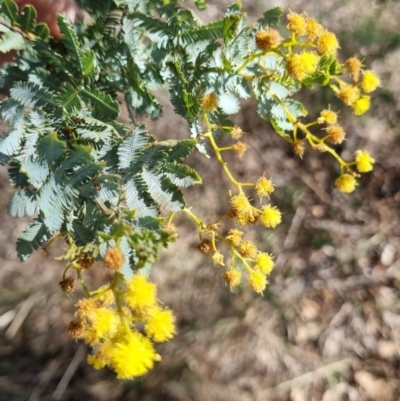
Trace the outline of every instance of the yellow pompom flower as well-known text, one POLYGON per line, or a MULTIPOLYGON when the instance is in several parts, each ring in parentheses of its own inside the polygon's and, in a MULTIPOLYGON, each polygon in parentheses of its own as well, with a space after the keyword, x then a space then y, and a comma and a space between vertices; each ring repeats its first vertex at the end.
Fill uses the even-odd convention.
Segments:
POLYGON ((343 101, 343 103, 349 106, 353 105, 359 98, 360 96, 360 92, 358 88, 354 86, 350 85, 342 85, 342 86, 336 95, 343 101))
POLYGON ((317 54, 310 52, 302 52, 304 53, 294 54, 287 60, 286 68, 289 75, 298 80, 301 81, 310 76, 314 74, 317 70, 320 58, 317 54))
POLYGON ((97 308, 97 306, 98 306, 93 298, 84 298, 80 300, 79 300, 75 306, 76 306, 77 310, 77 314, 80 319, 84 319, 91 314, 93 310, 97 308))
POLYGON ((275 265, 272 255, 267 253, 261 252, 259 252, 254 261, 254 265, 256 269, 265 275, 269 275, 274 267, 275 265))
POLYGON ((105 306, 109 306, 115 303, 115 297, 114 293, 110 288, 110 286, 111 285, 107 284, 102 286, 97 290, 98 293, 96 298, 101 304, 105 306))
POLYGON ((240 193, 239 195, 232 197, 230 201, 231 205, 231 209, 230 214, 231 216, 236 218, 238 224, 243 225, 254 222, 257 217, 257 214, 244 193, 240 193))
POLYGON ((368 70, 363 73, 363 77, 361 82, 361 86, 364 92, 367 93, 373 92, 380 84, 380 80, 379 78, 374 71, 370 70, 368 70))
POLYGON ((316 20, 311 18, 307 18, 306 21, 306 36, 309 41, 315 41, 321 34, 324 30, 322 26, 316 20))
POLYGON ((373 167, 374 162, 375 164, 375 159, 370 156, 368 152, 360 150, 357 150, 355 154, 356 158, 355 157, 357 170, 361 173, 365 173, 371 171, 372 171, 373 167))
POLYGON ((365 113, 365 112, 369 110, 371 102, 370 101, 370 97, 368 96, 362 96, 352 105, 353 111, 353 113, 356 115, 361 115, 365 113))
POLYGON ((335 34, 331 32, 325 30, 319 35, 317 43, 317 52, 322 55, 335 55, 339 47, 339 43, 337 39, 335 34))
POLYGON ((103 360, 107 365, 110 363, 113 350, 113 346, 114 347, 112 342, 104 342, 98 347, 97 352, 97 357, 103 360))
POLYGON ((201 105, 202 109, 207 112, 215 112, 218 106, 218 102, 219 102, 217 95, 214 93, 211 93, 203 95, 201 105))
POLYGON ((331 125, 326 128, 327 134, 328 134, 327 139, 330 142, 334 144, 338 144, 342 143, 345 138, 346 134, 343 128, 339 125, 331 125))
POLYGON ((269 180, 263 176, 258 179, 256 183, 255 188, 257 194, 260 198, 261 199, 266 196, 267 198, 274 190, 274 185, 271 180, 269 180))
POLYGON ((290 12, 287 17, 288 25, 287 23, 287 28, 291 31, 298 35, 303 36, 306 34, 307 30, 307 25, 306 20, 304 16, 299 14, 290 12))
POLYGON ((236 247, 240 245, 242 239, 243 233, 242 231, 234 229, 230 229, 225 237, 227 241, 229 241, 230 244, 236 247))
POLYGON ((361 69, 362 65, 361 61, 356 57, 351 57, 346 61, 346 65, 349 72, 354 82, 358 82, 361 69))
POLYGON ((238 158, 242 158, 244 154, 247 150, 249 148, 247 144, 241 141, 237 141, 232 147, 238 157, 238 158))
POLYGON ((231 137, 234 139, 239 139, 243 134, 243 132, 241 128, 239 127, 234 127, 230 133, 231 137))
POLYGON ((91 326, 95 330, 97 338, 104 338, 113 336, 117 330, 120 322, 120 319, 118 315, 115 311, 102 307, 101 308, 95 309, 90 316, 91 326))
POLYGON ((99 335, 99 334, 95 329, 95 328, 91 326, 85 325, 83 334, 82 338, 85 343, 92 347, 93 347, 99 344, 102 339, 99 335))
POLYGON ((133 309, 142 312, 151 308, 155 306, 157 302, 156 297, 157 289, 155 284, 148 282, 146 277, 140 274, 136 274, 131 278, 127 281, 127 288, 124 294, 125 302, 133 309))
POLYGON ((282 215, 280 211, 275 207, 273 207, 269 205, 268 205, 263 208, 262 213, 260 217, 260 220, 261 224, 268 228, 274 228, 279 224, 280 224, 282 220, 281 215, 282 215))
POLYGON ((87 363, 92 366, 95 370, 98 370, 104 368, 107 364, 105 360, 101 358, 100 358, 96 355, 88 355, 87 359, 87 363))
POLYGON ((215 267, 221 267, 225 266, 224 261, 224 257, 222 253, 218 251, 217 251, 213 254, 212 259, 213 263, 215 267))
POLYGON ((357 184, 356 180, 354 176, 349 174, 344 174, 340 176, 340 177, 336 179, 335 184, 339 191, 345 193, 350 193, 354 191, 357 184))
POLYGON ((224 278, 227 285, 229 285, 231 290, 236 287, 240 285, 241 281, 242 274, 241 270, 237 269, 231 269, 224 274, 224 278))
POLYGON ((124 255, 121 249, 117 247, 111 247, 113 248, 108 248, 105 254, 103 259, 106 266, 108 268, 115 271, 119 271, 122 267, 124 264, 124 255))
POLYGON ((292 144, 294 153, 298 155, 302 159, 305 151, 305 145, 303 140, 297 140, 292 144))
POLYGON ((257 31, 255 39, 256 40, 256 44, 259 49, 264 51, 280 45, 282 41, 282 39, 278 31, 274 29, 269 28, 269 29, 257 31))
POLYGON ((170 309, 153 308, 150 313, 145 319, 145 331, 146 335, 152 339, 157 342, 164 342, 170 340, 176 334, 175 321, 175 317, 170 309))
POLYGON ((337 123, 338 117, 337 113, 331 110, 327 109, 320 111, 320 116, 317 121, 318 121, 319 124, 323 124, 325 123, 329 125, 333 125, 337 123))
POLYGON ((112 368, 116 373, 118 379, 132 379, 143 375, 153 368, 155 362, 160 360, 160 356, 156 353, 150 340, 137 332, 127 332, 123 341, 115 344, 114 348, 111 354, 111 358, 110 364, 112 368))
POLYGON ((249 275, 248 283, 251 288, 257 293, 263 294, 262 293, 265 289, 268 282, 265 275, 258 271, 252 271, 249 275))
POLYGON ((252 259, 256 256, 257 252, 257 248, 253 241, 247 240, 245 240, 247 241, 243 241, 241 245, 240 244, 239 253, 246 259, 252 259))

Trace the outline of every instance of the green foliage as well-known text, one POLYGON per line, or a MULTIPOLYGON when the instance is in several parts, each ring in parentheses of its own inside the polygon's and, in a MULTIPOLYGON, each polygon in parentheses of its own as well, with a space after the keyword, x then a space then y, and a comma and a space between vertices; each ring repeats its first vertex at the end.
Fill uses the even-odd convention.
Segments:
MULTIPOLYGON (((226 267, 224 278, 231 289, 240 285, 243 269, 249 286, 258 294, 264 291, 274 264, 273 255, 258 250, 254 242, 242 238, 244 226, 257 223, 274 230, 282 221, 281 211, 269 201, 275 185, 263 175, 254 182, 242 183, 235 179, 224 158, 224 152, 233 151, 241 158, 247 149, 246 143, 238 140, 244 132, 229 119, 240 111, 242 99, 254 98, 259 117, 269 122, 278 135, 293 145, 293 151, 302 157, 307 143, 315 150, 328 153, 339 162, 341 173, 335 183, 340 192, 349 193, 355 189, 359 174, 371 171, 375 161, 366 151, 358 150, 354 161, 346 161, 328 144, 341 144, 346 132, 337 122, 338 114, 330 109, 323 110, 315 121, 303 123, 307 110, 294 96, 304 87, 325 86, 360 116, 370 107, 369 94, 381 83, 373 71, 363 71, 361 62, 355 58, 346 61, 351 83, 339 78, 346 70, 335 56, 339 45, 335 36, 306 15, 290 14, 288 20, 289 35, 284 39, 276 29, 284 10, 278 7, 266 11, 256 23, 249 24, 239 1, 229 7, 221 19, 204 25, 185 3, 175 0, 82 0, 81 4, 91 16, 91 22, 72 24, 62 14, 56 17, 63 40, 54 40, 45 24, 37 24, 35 8, 27 6, 20 10, 12 0, 0 0, 0 52, 17 51, 18 58, 0 68, 0 91, 10 94, 0 105, 0 113, 10 129, 0 139, 0 164, 8 164, 10 181, 18 190, 9 201, 9 214, 16 217, 28 216, 33 218, 17 240, 17 253, 24 262, 37 248, 46 251, 49 242, 62 237, 67 244, 67 251, 59 258, 68 261, 60 285, 65 292, 72 292, 76 281, 66 273, 72 268, 91 302, 78 305, 77 318, 70 327, 72 338, 81 339, 98 350, 87 360, 97 368, 109 365, 122 380, 142 375, 159 359, 150 341, 166 341, 175 334, 173 317, 169 310, 157 306, 155 286, 136 273, 148 274, 160 251, 177 237, 172 223, 175 213, 182 211, 197 225, 200 242, 198 249, 210 255, 215 267, 226 267), (212 223, 205 223, 186 207, 182 189, 203 182, 197 172, 183 162, 196 149, 208 158, 205 142, 209 146, 235 191, 229 191, 230 209, 212 223), (167 91, 173 108, 186 125, 188 139, 157 140, 140 120, 144 117, 159 119, 163 111, 155 95, 157 90, 167 91), (113 274, 112 282, 95 291, 89 291, 81 273, 97 261, 103 261, 113 274), (264 204, 253 206, 245 187, 252 187, 264 204), (218 136, 230 135, 236 142, 232 146, 218 147, 218 136), (128 126, 117 119, 125 106, 131 121, 128 126), (222 242, 231 254, 229 263, 218 247, 222 242), (319 135, 310 131, 319 126, 319 135), (126 358, 124 350, 133 354, 126 358), (228 227, 219 228, 228 220, 228 227), (230 228, 236 223, 240 230, 230 228)), ((205 0, 193 0, 198 10, 206 9, 205 0)))

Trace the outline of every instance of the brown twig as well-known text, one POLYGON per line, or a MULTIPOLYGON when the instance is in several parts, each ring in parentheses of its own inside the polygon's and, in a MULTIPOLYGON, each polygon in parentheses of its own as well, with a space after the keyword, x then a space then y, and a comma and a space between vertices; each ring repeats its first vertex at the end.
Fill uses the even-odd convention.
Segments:
POLYGON ((20 29, 20 28, 10 25, 3 21, 0 21, 0 25, 1 25, 16 33, 20 34, 22 36, 26 39, 30 41, 34 40, 33 39, 32 36, 31 36, 20 29))

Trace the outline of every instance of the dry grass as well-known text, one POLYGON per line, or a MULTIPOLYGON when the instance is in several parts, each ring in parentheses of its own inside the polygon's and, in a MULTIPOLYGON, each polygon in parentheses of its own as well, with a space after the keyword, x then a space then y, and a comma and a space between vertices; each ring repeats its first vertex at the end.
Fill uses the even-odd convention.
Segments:
MULTIPOLYGON (((252 104, 246 104, 237 121, 247 133, 247 141, 251 148, 241 162, 235 161, 237 175, 243 180, 254 179, 265 171, 278 185, 273 201, 284 210, 284 223, 274 232, 252 231, 247 234, 279 257, 268 290, 261 298, 245 288, 232 295, 224 285, 220 271, 194 249, 196 234, 193 226, 182 217, 178 221, 180 241, 165 252, 151 275, 161 288, 160 298, 177 312, 179 335, 159 350, 164 359, 151 373, 140 381, 119 384, 109 372, 95 372, 84 363, 86 349, 67 338, 66 327, 73 314, 73 301, 59 292, 57 286, 63 265, 36 253, 25 265, 17 260, 13 244, 26 221, 11 219, 6 214, 6 204, 12 191, 7 182, 5 169, 0 170, 0 216, 2 223, 0 234, 0 400, 78 400, 209 401, 320 400, 324 401, 399 400, 400 319, 399 314, 400 260, 400 158, 399 123, 400 87, 397 69, 400 52, 396 40, 398 1, 379 2, 357 0, 345 2, 272 1, 267 6, 280 5, 306 10, 343 36, 342 46, 345 57, 360 52, 368 64, 380 71, 384 86, 375 97, 373 110, 368 116, 356 119, 348 111, 342 110, 343 123, 350 135, 340 150, 343 156, 350 156, 358 147, 370 150, 377 160, 376 169, 361 180, 360 187, 354 195, 344 196, 333 189, 332 183, 337 173, 336 166, 327 156, 308 151, 303 161, 293 156, 290 147, 273 134, 268 124, 257 118, 252 104), (366 20, 375 22, 374 34, 363 28, 366 20)), ((189 162, 200 171, 205 186, 188 190, 186 196, 196 213, 209 220, 226 210, 228 183, 214 162, 205 162, 200 155, 192 155, 189 162)), ((152 125, 153 132, 160 138, 186 136, 186 128, 167 105, 163 121, 152 125)), ((311 110, 335 100, 323 93, 310 93, 305 99, 311 110)), ((92 273, 92 280, 102 280, 104 273, 99 265, 92 273)), ((210 17, 215 17, 225 1, 210 9, 210 17)), ((248 11, 256 13, 256 2, 248 11)))

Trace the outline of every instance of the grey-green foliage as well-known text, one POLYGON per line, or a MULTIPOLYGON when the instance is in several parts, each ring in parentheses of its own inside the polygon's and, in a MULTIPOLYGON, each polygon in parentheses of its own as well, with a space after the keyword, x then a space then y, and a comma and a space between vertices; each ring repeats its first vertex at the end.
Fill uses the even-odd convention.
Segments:
MULTIPOLYGON (((193 138, 170 144, 158 142, 149 134, 144 126, 135 122, 133 129, 116 121, 120 111, 117 92, 125 92, 130 100, 134 97, 142 106, 131 108, 131 112, 156 116, 161 111, 149 89, 153 76, 144 64, 141 71, 131 57, 140 45, 129 44, 125 32, 104 37, 102 42, 93 39, 102 35, 110 21, 104 16, 88 27, 73 27, 63 16, 58 16, 58 23, 64 38, 61 45, 49 39, 48 31, 39 36, 44 31, 42 25, 36 25, 36 14, 31 6, 25 7, 20 14, 12 1, 3 0, 0 19, 10 26, 16 26, 36 39, 30 40, 9 29, 4 30, 23 40, 25 50, 15 63, 7 65, 2 71, 3 89, 10 90, 10 97, 0 104, 3 118, 11 130, 0 138, 0 153, 3 164, 8 162, 11 182, 19 189, 9 202, 9 212, 13 217, 32 216, 33 220, 19 237, 17 248, 20 258, 25 261, 32 252, 60 231, 69 243, 83 245, 97 240, 98 233, 118 237, 118 224, 98 208, 99 201, 110 210, 127 210, 118 220, 134 228, 129 238, 121 239, 121 247, 126 249, 127 263, 137 267, 137 242, 146 240, 147 247, 153 243, 167 243, 157 218, 161 208, 168 211, 178 211, 184 207, 185 201, 179 188, 201 182, 198 173, 182 164, 183 159, 190 154, 197 142, 193 138)), ((1 50, 21 49, 21 40, 10 46, 10 35, 5 34, 0 45, 1 50)), ((115 3, 105 1, 103 5, 109 14, 116 9, 115 3)))
MULTIPOLYGON (((29 5, 20 12, 12 0, 2 0, 0 11, 1 30, 0 51, 19 50, 18 60, 3 67, 0 72, 1 90, 10 92, 10 97, 1 103, 1 114, 11 130, 0 138, 0 161, 9 165, 10 180, 19 190, 10 201, 9 211, 12 216, 32 216, 33 220, 19 238, 17 246, 19 256, 23 260, 58 232, 62 233, 69 244, 83 245, 98 241, 109 244, 113 236, 120 239, 131 266, 144 266, 148 261, 136 247, 140 241, 142 250, 168 241, 158 218, 161 209, 174 212, 183 209, 185 202, 179 187, 186 187, 201 181, 196 172, 182 163, 195 147, 203 151, 200 120, 202 95, 213 92, 219 97, 218 110, 209 115, 210 123, 222 125, 221 134, 229 132, 233 124, 228 117, 240 109, 240 100, 255 96, 260 117, 269 120, 278 133, 288 140, 287 132, 293 128, 282 108, 284 104, 295 117, 305 115, 305 109, 290 97, 301 88, 285 71, 284 57, 266 55, 260 59, 251 58, 257 51, 254 38, 257 30, 276 26, 282 13, 280 8, 269 9, 255 24, 249 25, 239 3, 231 5, 222 19, 205 25, 188 9, 175 0, 81 0, 82 6, 91 14, 92 23, 72 25, 62 16, 58 16, 58 22, 63 38, 62 42, 53 40, 46 25, 36 23, 36 11, 29 5), (186 120, 192 139, 158 142, 140 123, 140 116, 146 116, 155 119, 161 117, 161 107, 154 95, 154 91, 161 88, 168 90, 175 111, 186 120), (133 128, 119 123, 120 102, 119 93, 124 97, 133 128), (128 236, 121 228, 121 222, 134 229, 128 236), (264 67, 273 72, 273 77, 266 80, 264 67), (246 79, 246 74, 253 77, 251 87, 246 79)), ((333 63, 326 59, 316 75, 315 82, 326 80, 333 63)), ((207 6, 203 0, 194 0, 195 5, 201 10, 207 6)))

